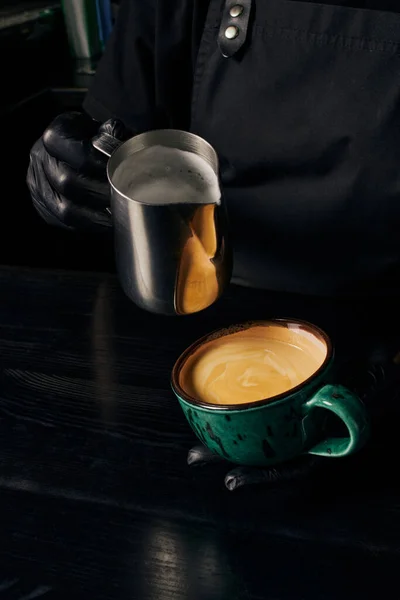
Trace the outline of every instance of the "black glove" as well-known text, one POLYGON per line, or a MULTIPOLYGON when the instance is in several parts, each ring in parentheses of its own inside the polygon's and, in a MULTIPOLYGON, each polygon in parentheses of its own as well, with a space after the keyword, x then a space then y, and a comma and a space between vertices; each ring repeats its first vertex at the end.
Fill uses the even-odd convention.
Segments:
MULTIPOLYGON (((240 466, 228 468, 228 472, 224 479, 225 486, 228 490, 233 491, 243 486, 258 484, 276 485, 293 482, 314 475, 317 470, 322 467, 326 468, 332 461, 318 456, 308 455, 304 455, 285 463, 280 464, 274 467, 256 467, 240 466)), ((218 463, 225 463, 224 459, 213 453, 203 445, 194 446, 189 452, 187 458, 188 466, 195 467, 205 466, 218 463)))
POLYGON ((107 157, 92 147, 91 140, 97 133, 106 132, 123 141, 131 137, 120 121, 113 119, 100 126, 99 124, 83 113, 71 112, 59 115, 49 126, 33 147, 30 154, 30 163, 27 175, 27 184, 31 194, 34 206, 47 223, 73 230, 107 231, 111 224, 109 210, 109 190, 106 173, 107 157))

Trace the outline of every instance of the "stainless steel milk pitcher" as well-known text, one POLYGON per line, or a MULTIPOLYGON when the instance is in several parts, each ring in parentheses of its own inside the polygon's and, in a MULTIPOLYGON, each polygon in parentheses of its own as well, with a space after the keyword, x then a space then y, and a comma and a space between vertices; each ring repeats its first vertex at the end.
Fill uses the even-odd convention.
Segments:
POLYGON ((218 156, 210 144, 195 134, 177 130, 155 130, 138 135, 123 143, 107 133, 102 133, 92 141, 94 147, 110 157, 107 168, 107 174, 111 189, 111 211, 114 228, 116 260, 120 282, 125 292, 138 306, 153 312, 168 315, 184 315, 201 311, 215 302, 230 281, 232 266, 231 250, 228 237, 226 213, 220 184, 218 156), (205 202, 203 197, 191 197, 186 201, 175 202, 170 198, 168 204, 144 201, 139 190, 130 189, 128 194, 121 191, 121 182, 126 174, 135 169, 135 154, 154 145, 191 152, 202 158, 212 169, 217 181, 217 195, 213 202, 205 202))

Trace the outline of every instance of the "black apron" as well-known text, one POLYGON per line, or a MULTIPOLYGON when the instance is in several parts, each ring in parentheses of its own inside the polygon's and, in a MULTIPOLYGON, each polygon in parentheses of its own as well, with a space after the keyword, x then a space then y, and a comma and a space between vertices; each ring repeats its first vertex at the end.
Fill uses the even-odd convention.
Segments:
POLYGON ((227 202, 234 247, 234 280, 242 284, 270 289, 315 294, 334 294, 351 293, 369 286, 378 290, 399 286, 400 256, 400 14, 282 0, 211 1, 197 63, 193 93, 191 130, 208 140, 216 149, 221 159, 221 175, 227 202), (243 13, 233 18, 229 12, 235 4, 246 4, 243 13))

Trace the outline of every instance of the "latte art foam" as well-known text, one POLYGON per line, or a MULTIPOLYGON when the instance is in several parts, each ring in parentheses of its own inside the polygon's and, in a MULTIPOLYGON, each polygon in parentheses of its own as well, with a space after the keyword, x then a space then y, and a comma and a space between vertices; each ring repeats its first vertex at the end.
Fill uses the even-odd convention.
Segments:
POLYGON ((316 337, 307 332, 290 330, 282 326, 271 325, 253 327, 215 339, 202 345, 187 361, 181 372, 181 384, 184 390, 195 398, 211 404, 235 404, 248 403, 270 398, 288 391, 302 383, 314 374, 323 363, 327 353, 326 345, 316 337))
POLYGON ((218 178, 211 166, 200 155, 178 149, 156 145, 135 153, 118 166, 112 180, 120 192, 133 199, 144 204, 159 205, 191 203, 210 204, 220 203, 220 190, 218 178))

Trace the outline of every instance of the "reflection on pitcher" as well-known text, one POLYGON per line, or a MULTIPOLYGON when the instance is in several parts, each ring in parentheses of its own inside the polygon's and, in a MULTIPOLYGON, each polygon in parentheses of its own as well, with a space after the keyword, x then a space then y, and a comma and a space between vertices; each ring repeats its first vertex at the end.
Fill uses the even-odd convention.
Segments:
POLYGON ((197 206, 190 221, 188 222, 189 236, 182 249, 178 271, 176 288, 175 305, 177 314, 191 314, 205 309, 216 301, 229 281, 231 273, 231 261, 226 236, 227 229, 224 222, 221 205, 213 204, 197 206))

